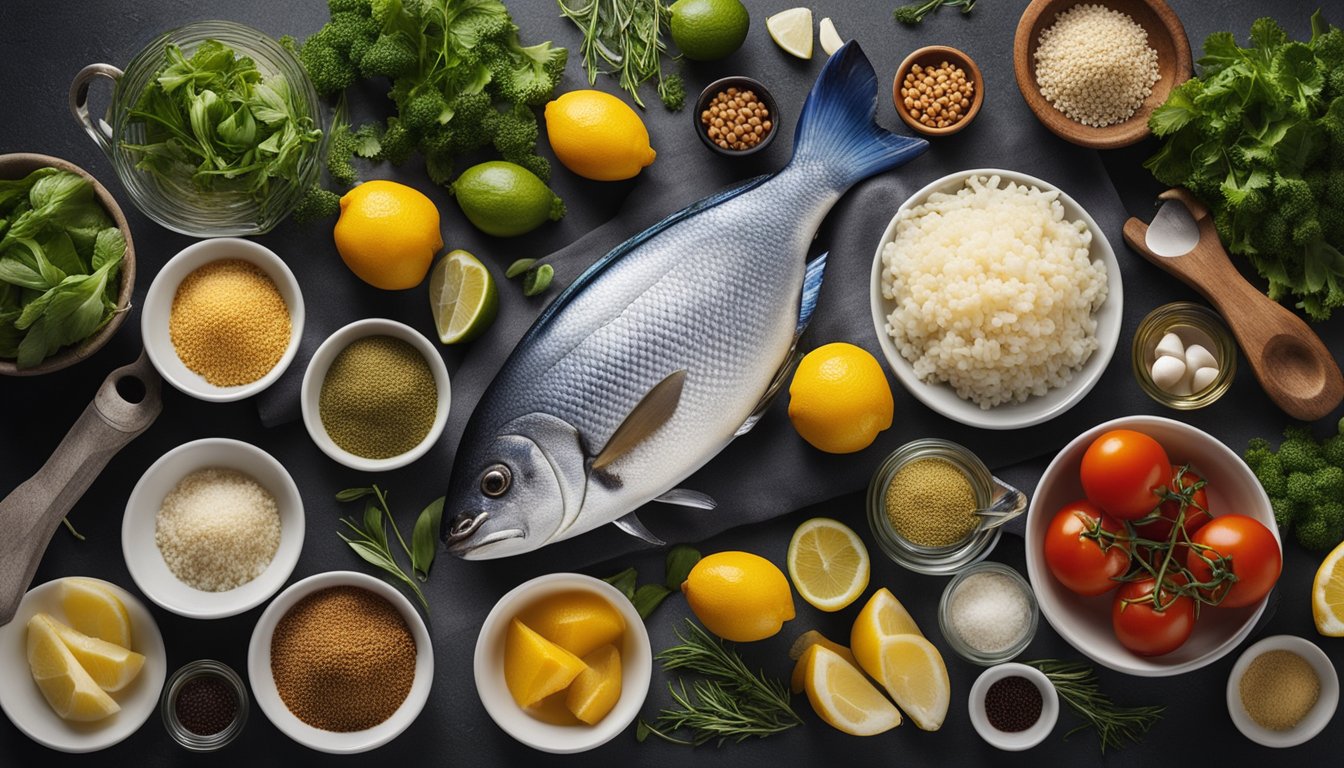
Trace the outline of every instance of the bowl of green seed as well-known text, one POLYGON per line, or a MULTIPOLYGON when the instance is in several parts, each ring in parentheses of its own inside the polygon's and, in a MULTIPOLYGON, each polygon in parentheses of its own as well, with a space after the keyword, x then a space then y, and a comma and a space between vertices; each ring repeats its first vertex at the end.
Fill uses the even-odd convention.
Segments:
POLYGON ((331 334, 315 352, 304 375, 301 390, 301 412, 306 429, 317 446, 333 460, 356 470, 375 472, 400 468, 420 458, 437 442, 446 424, 451 399, 448 372, 440 355, 427 338, 407 325, 391 320, 374 318, 356 321, 331 334))

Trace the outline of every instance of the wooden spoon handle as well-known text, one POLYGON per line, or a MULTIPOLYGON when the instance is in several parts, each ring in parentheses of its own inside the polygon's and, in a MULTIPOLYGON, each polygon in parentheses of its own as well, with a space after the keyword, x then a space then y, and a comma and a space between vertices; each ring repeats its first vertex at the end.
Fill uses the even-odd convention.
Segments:
POLYGON ((1216 306, 1241 346, 1245 358, 1267 395, 1291 417, 1311 422, 1330 414, 1344 399, 1344 378, 1336 361, 1315 332, 1301 318, 1248 283, 1231 262, 1220 241, 1212 219, 1206 208, 1184 189, 1172 189, 1158 197, 1179 200, 1189 209, 1199 228, 1199 241, 1188 254, 1168 258, 1154 253, 1146 244, 1148 225, 1131 217, 1122 228, 1125 241, 1152 263, 1182 280, 1216 306))
POLYGON ((150 426, 161 410, 161 381, 143 353, 136 362, 113 371, 103 382, 95 396, 46 462, 33 477, 21 484, 0 502, 0 529, 6 533, 0 540, 0 626, 8 623, 13 617, 55 529, 112 457, 124 446, 150 426), (133 402, 119 393, 118 382, 127 390, 142 388, 144 396, 133 402))

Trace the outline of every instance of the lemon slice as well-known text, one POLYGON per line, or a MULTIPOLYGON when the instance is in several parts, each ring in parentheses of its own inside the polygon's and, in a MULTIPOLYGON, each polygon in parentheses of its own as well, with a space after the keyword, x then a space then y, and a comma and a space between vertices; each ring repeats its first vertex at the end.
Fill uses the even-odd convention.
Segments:
POLYGON ((848 526, 829 518, 814 518, 801 524, 794 533, 787 552, 787 567, 795 588, 807 603, 825 612, 839 611, 852 603, 865 591, 869 581, 870 565, 868 553, 860 537, 848 526))
POLYGON ((819 717, 830 725, 847 734, 859 736, 875 735, 899 726, 901 722, 901 714, 862 673, 838 654, 819 644, 810 647, 802 659, 806 664, 805 688, 808 698, 819 717))
POLYGON ((851 630, 850 647, 862 668, 877 677, 873 670, 880 669, 881 643, 887 637, 904 634, 922 635, 917 624, 905 608, 887 588, 881 588, 874 593, 857 617, 851 630))
POLYGON ((810 8, 798 7, 780 12, 767 18, 766 26, 771 39, 785 52, 802 59, 811 59, 813 50, 812 12, 810 8))
POLYGON ((498 309, 498 293, 493 278, 487 268, 470 253, 460 249, 451 251, 436 264, 430 276, 429 287, 430 303, 440 340, 444 345, 468 342, 480 336, 495 319, 498 309))
POLYGON ((903 634, 884 638, 880 644, 879 665, 876 669, 863 663, 863 669, 879 681, 899 707, 921 730, 930 731, 938 730, 945 719, 950 701, 950 684, 947 670, 939 651, 921 635, 903 634))
POLYGON ((30 619, 27 626, 27 658, 33 679, 56 715, 66 720, 85 722, 101 720, 119 711, 120 707, 91 677, 61 640, 49 616, 38 613, 30 619))
POLYGON ((71 627, 81 633, 126 648, 133 648, 130 618, 125 606, 115 594, 96 580, 81 578, 65 578, 60 583, 59 600, 66 619, 71 627))
POLYGON ((44 616, 60 639, 82 667, 103 690, 111 692, 119 691, 134 680, 142 669, 145 659, 143 655, 114 644, 85 635, 45 614, 38 614, 44 616))
POLYGON ((850 649, 830 640, 816 630, 808 630, 796 639, 789 652, 789 658, 797 660, 791 679, 791 692, 796 694, 804 691, 805 685, 808 650, 815 645, 819 645, 833 651, 857 669, 858 664, 850 649))
POLYGON ((1312 590, 1312 611, 1317 631, 1322 635, 1330 637, 1344 637, 1344 567, 1340 566, 1344 558, 1344 542, 1329 553, 1319 567, 1314 579, 1312 590))
POLYGON ((832 21, 829 17, 825 17, 819 22, 818 41, 823 50, 829 55, 833 54, 843 46, 844 42, 838 34, 832 21))

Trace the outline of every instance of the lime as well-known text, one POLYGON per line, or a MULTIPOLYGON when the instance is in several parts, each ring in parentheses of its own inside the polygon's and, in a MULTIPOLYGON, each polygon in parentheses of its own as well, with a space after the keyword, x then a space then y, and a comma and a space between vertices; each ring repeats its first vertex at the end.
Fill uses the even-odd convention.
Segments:
POLYGON ((451 251, 436 264, 430 276, 429 285, 430 303, 440 340, 444 344, 464 343, 479 337, 494 320, 498 310, 498 295, 495 283, 488 269, 470 253, 460 249, 451 251))
POLYGON ((710 61, 725 58, 737 50, 746 38, 749 28, 749 13, 739 0, 678 0, 670 6, 670 33, 674 42, 686 58, 701 61, 710 61))
POLYGON ((564 204, 537 176, 521 166, 503 161, 490 161, 473 166, 462 173, 451 187, 465 215, 472 224, 485 233, 500 237, 516 236, 529 232, 549 219, 556 220, 564 216, 564 204))
POLYGON ((772 40, 781 48, 788 53, 802 59, 811 59, 813 50, 812 10, 806 7, 799 7, 780 12, 767 18, 766 26, 772 40))

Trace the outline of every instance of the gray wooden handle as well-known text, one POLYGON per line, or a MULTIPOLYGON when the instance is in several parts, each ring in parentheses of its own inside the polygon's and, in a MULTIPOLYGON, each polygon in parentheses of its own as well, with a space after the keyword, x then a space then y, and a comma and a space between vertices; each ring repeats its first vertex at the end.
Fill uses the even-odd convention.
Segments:
POLYGON ((124 446, 149 427, 161 411, 161 380, 143 353, 136 362, 113 371, 104 381, 93 399, 40 470, 0 502, 0 566, 0 626, 12 619, 57 526, 113 456, 124 446), (143 389, 143 396, 136 403, 127 399, 118 392, 119 381, 125 390, 143 389))

